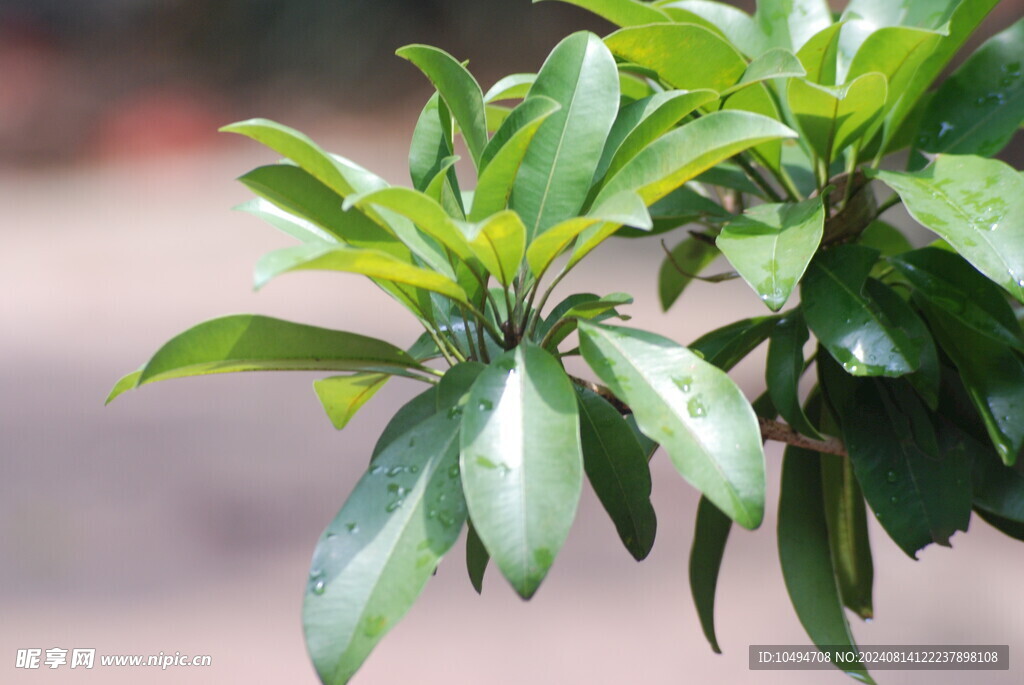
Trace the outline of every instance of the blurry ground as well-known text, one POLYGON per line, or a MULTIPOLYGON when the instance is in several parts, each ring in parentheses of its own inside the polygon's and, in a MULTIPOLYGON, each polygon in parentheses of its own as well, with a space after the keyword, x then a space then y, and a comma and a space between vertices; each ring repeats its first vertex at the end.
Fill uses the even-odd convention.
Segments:
MULTIPOLYGON (((397 307, 355 276, 308 273, 284 276, 256 296, 248 287, 251 265, 262 252, 286 243, 253 218, 228 210, 247 195, 231 178, 274 157, 240 138, 198 155, 74 167, 56 173, 0 172, 5 244, 0 272, 0 385, 3 395, 0 425, 0 683, 314 683, 301 638, 300 605, 311 547, 360 474, 379 428, 413 388, 396 381, 370 403, 353 425, 339 435, 322 415, 309 385, 313 376, 264 374, 174 381, 140 389, 104 409, 102 401, 116 377, 132 369, 167 338, 199 320, 227 313, 252 311, 409 342, 417 334, 397 307), (209 653, 213 667, 159 671, 107 668, 24 672, 12 668, 17 648, 95 648, 101 653, 209 653)), ((358 678, 361 683, 623 683, 844 683, 837 672, 748 672, 747 644, 807 642, 785 596, 772 536, 780 454, 769 450, 771 505, 762 531, 734 533, 727 552, 718 600, 719 637, 726 654, 714 656, 704 642, 688 592, 686 565, 696 498, 661 454, 653 462, 660 538, 650 558, 639 566, 628 557, 592 494, 587 491, 572 535, 536 600, 523 604, 491 569, 480 598, 465 580, 460 542, 409 616, 377 649, 358 678)), ((877 621, 854 626, 862 644, 1010 643, 1012 672, 971 674, 972 682, 1019 683, 1024 672, 1017 649, 1024 641, 1020 572, 1024 550, 976 520, 969 536, 956 535, 953 551, 933 547, 911 562, 875 527, 877 621)), ((758 311, 759 302, 740 282, 693 288, 668 316, 657 312, 651 243, 618 241, 564 287, 604 292, 612 283, 637 295, 634 321, 686 342, 710 327, 758 311)), ((402 183, 405 138, 360 121, 343 121, 319 134, 330 146, 402 183)), ((963 683, 965 673, 879 673, 883 683, 963 683)), ((736 374, 752 397, 761 390, 754 363, 736 374)))

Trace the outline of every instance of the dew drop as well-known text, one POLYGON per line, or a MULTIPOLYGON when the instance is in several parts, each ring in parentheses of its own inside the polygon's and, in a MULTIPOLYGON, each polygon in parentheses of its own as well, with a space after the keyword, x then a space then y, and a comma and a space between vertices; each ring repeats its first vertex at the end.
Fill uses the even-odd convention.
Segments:
POLYGON ((356 534, 359 532, 359 528, 358 524, 354 522, 349 522, 351 523, 346 524, 346 528, 349 534, 356 534))
POLYGON ((447 512, 443 512, 438 515, 438 520, 443 526, 447 528, 451 528, 455 524, 455 520, 454 516, 447 512))
POLYGON ((948 122, 944 121, 940 123, 940 128, 937 137, 940 138, 950 131, 955 127, 948 122))
POLYGON ((890 497, 890 503, 895 504, 897 504, 899 502, 899 498, 897 496, 894 496, 890 497))
POLYGON ((438 513, 436 509, 429 509, 427 515, 428 519, 432 520, 436 518, 438 513))
POLYGON ((370 475, 379 475, 385 471, 384 467, 380 465, 373 465, 369 470, 370 475))
POLYGON ((688 376, 677 378, 672 379, 675 385, 684 393, 688 393, 690 392, 693 381, 692 377, 688 376))
POLYGON ((326 535, 325 540, 328 542, 333 542, 337 537, 338 536, 334 533, 330 533, 326 535))
POLYGON ((897 475, 895 471, 890 470, 887 475, 887 478, 889 482, 894 483, 897 481, 897 475))
POLYGON ((391 468, 387 471, 387 477, 394 477, 400 474, 405 470, 404 466, 399 465, 391 468))
POLYGON ((323 580, 318 580, 314 585, 312 589, 312 593, 318 596, 323 595, 327 586, 323 580))
POLYGON ((707 414, 707 410, 705 406, 701 401, 699 397, 693 397, 687 404, 687 409, 690 416, 694 418, 704 418, 707 414))
POLYGON ((489 411, 493 410, 493 404, 490 400, 484 399, 480 399, 478 406, 479 411, 489 411))
POLYGON ((414 474, 418 473, 420 469, 417 465, 410 465, 407 469, 410 473, 414 474))
POLYGON ((415 445, 415 438, 413 437, 411 437, 408 442, 408 447, 414 447, 415 445))
POLYGON ((404 499, 399 498, 386 506, 386 513, 392 513, 401 507, 404 503, 404 499))
POLYGON ((454 407, 449 408, 447 414, 447 419, 456 419, 462 415, 462 408, 457 406, 452 406, 454 407))
POLYGON ((448 469, 448 476, 453 479, 459 477, 460 470, 458 465, 454 465, 448 469))

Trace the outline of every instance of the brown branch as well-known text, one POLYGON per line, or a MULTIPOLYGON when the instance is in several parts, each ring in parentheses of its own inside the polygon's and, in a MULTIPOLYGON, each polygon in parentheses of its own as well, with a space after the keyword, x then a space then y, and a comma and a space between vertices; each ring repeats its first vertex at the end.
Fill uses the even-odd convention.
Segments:
POLYGON ((848 453, 843 443, 838 438, 830 437, 823 441, 811 439, 797 432, 787 424, 759 417, 758 419, 763 440, 771 440, 822 453, 848 457, 848 453))
MULTIPOLYGON (((761 436, 764 441, 770 440, 821 453, 848 457, 848 453, 843 443, 838 438, 830 437, 825 440, 815 440, 801 434, 788 425, 780 422, 758 417, 761 436)), ((624 416, 632 413, 631 408, 614 395, 610 389, 596 383, 570 375, 571 381, 578 386, 588 389, 597 394, 607 401, 624 416)))

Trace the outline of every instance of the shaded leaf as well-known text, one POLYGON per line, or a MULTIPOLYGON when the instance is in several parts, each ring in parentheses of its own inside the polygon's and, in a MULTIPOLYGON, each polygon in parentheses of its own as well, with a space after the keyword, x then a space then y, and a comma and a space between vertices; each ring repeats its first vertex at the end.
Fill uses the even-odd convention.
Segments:
POLYGON ((472 586, 478 594, 482 593, 483 580, 490 557, 471 522, 468 526, 466 545, 466 558, 467 570, 472 586))
POLYGON ((799 383, 806 366, 803 349, 809 338, 807 327, 799 310, 777 320, 771 331, 766 367, 765 380, 769 395, 775 408, 791 427, 802 434, 815 439, 823 439, 818 431, 805 414, 801 405, 799 395, 799 383))
POLYGON ((694 537, 689 560, 689 575, 691 591, 700 619, 703 632, 715 653, 721 653, 716 636, 714 620, 714 604, 719 572, 732 521, 705 497, 701 496, 696 517, 694 537))
POLYGON ((882 114, 888 89, 885 76, 877 73, 866 73, 839 87, 823 86, 804 80, 794 79, 790 81, 787 92, 788 104, 808 142, 820 158, 830 163, 847 147, 861 139, 882 114))
POLYGON ((738 321, 705 334, 688 346, 693 350, 701 354, 705 360, 724 371, 728 371, 769 337, 781 317, 777 316, 761 316, 738 321))

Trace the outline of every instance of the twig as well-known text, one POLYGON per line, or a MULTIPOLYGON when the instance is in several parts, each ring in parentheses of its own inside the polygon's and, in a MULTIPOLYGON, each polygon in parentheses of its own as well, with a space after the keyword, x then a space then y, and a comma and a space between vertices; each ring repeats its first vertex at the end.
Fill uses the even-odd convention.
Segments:
POLYGON ((670 262, 677 272, 687 278, 694 279, 704 282, 713 283, 718 283, 739 278, 739 274, 735 271, 718 274, 706 277, 690 273, 684 270, 675 259, 672 253, 668 248, 664 240, 661 243, 662 248, 670 262))
POLYGON ((831 437, 823 441, 811 439, 798 433, 787 424, 758 417, 762 440, 770 440, 783 443, 821 453, 830 454, 844 457, 848 457, 848 453, 843 443, 836 438, 831 437))

